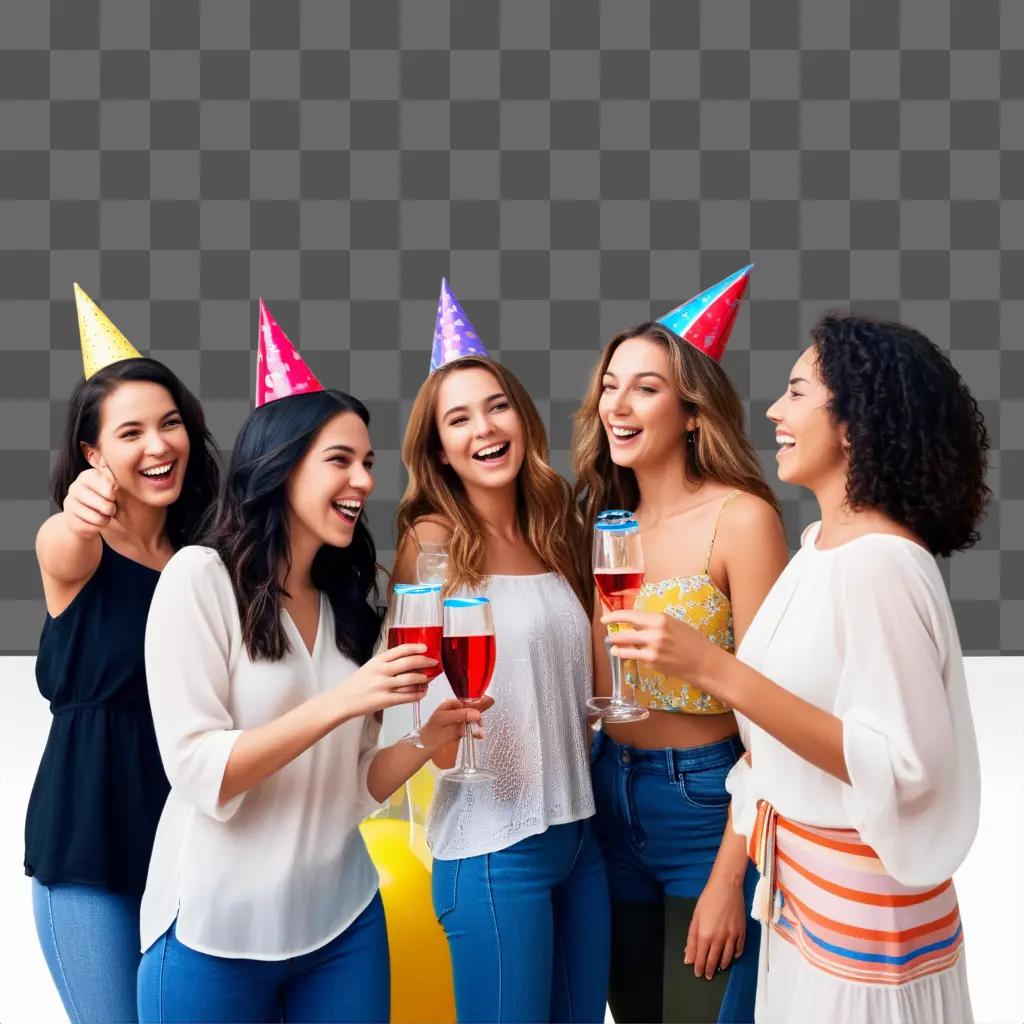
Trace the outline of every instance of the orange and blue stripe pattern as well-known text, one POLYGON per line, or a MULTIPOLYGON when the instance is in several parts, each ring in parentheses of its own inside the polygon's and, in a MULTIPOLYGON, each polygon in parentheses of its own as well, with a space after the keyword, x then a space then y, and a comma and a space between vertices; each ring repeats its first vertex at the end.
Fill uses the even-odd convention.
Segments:
POLYGON ((857 831, 810 826, 785 819, 762 800, 748 852, 762 874, 761 908, 755 895, 754 915, 769 925, 772 933, 794 945, 811 965, 836 977, 869 984, 900 985, 952 967, 962 953, 963 937, 958 905, 952 879, 932 887, 917 888, 904 886, 889 875, 873 850, 860 841, 857 831))

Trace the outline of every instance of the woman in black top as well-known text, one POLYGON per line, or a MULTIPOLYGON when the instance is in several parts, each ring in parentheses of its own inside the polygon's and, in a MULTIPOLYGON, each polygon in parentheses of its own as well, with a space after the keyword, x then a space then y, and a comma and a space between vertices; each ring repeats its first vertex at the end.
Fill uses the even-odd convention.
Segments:
POLYGON ((147 696, 143 649, 147 612, 161 570, 177 548, 193 542, 200 518, 216 497, 219 473, 216 452, 198 401, 168 368, 158 362, 137 356, 110 363, 81 382, 72 396, 62 448, 53 478, 52 496, 62 510, 48 519, 39 530, 36 546, 48 614, 42 632, 36 669, 39 690, 49 701, 54 718, 28 806, 24 871, 33 878, 33 903, 38 934, 48 965, 71 1021, 136 1021, 136 976, 139 958, 138 912, 155 831, 168 790, 156 742, 147 696))

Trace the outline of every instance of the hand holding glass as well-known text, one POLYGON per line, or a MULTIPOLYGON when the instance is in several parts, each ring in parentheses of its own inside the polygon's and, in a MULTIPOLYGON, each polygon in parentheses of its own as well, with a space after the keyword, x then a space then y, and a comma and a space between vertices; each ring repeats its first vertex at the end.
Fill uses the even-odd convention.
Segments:
MULTIPOLYGON (((437 660, 437 666, 421 670, 430 681, 441 673, 442 614, 441 609, 441 588, 439 584, 423 584, 419 585, 399 584, 394 587, 391 601, 390 618, 387 641, 389 649, 407 643, 420 643, 427 646, 425 656, 437 660)), ((424 747, 420 736, 421 722, 420 701, 413 703, 413 731, 402 739, 418 747, 424 747)))

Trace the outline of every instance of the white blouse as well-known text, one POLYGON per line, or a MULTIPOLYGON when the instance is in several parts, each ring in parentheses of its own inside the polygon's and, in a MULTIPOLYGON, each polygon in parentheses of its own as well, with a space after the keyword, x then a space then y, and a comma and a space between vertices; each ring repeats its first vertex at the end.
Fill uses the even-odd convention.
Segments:
POLYGON ((176 937, 194 950, 223 957, 280 960, 315 950, 342 932, 368 905, 378 889, 377 875, 358 829, 359 822, 379 805, 368 793, 366 779, 380 727, 373 716, 347 721, 279 771, 226 803, 219 803, 220 785, 232 748, 243 731, 271 721, 318 694, 342 684, 358 667, 336 648, 331 605, 324 596, 312 655, 286 611, 281 616, 291 649, 280 662, 251 661, 243 644, 236 601, 226 568, 214 550, 201 547, 185 547, 169 561, 156 588, 147 624, 146 661, 149 695, 160 753, 172 787, 157 830, 141 911, 141 945, 144 952, 177 918, 176 937))
MULTIPOLYGON (((752 763, 741 759, 728 776, 734 828, 749 837, 759 798, 767 799, 784 818, 824 827, 856 829, 894 879, 907 886, 936 886, 950 877, 966 856, 977 830, 980 799, 979 761, 961 650, 951 606, 935 559, 919 545, 894 535, 870 534, 829 550, 815 547, 820 525, 814 526, 749 626, 737 656, 773 681, 841 719, 849 785, 810 764, 740 713, 736 717, 752 763)), ((756 1020, 930 1021, 971 1019, 964 959, 948 970, 899 986, 856 985, 809 966, 788 942, 772 942, 769 969, 763 940, 756 1020)))
POLYGON ((737 656, 773 681, 841 719, 850 786, 806 761, 737 712, 742 739, 751 755, 751 766, 741 759, 728 778, 735 826, 749 835, 759 797, 767 800, 786 818, 826 827, 856 829, 896 880, 907 886, 931 886, 948 879, 966 856, 976 833, 980 802, 980 770, 960 644, 950 602, 934 558, 919 545, 894 535, 870 534, 829 550, 814 546, 820 527, 816 524, 767 597, 745 635, 737 656))
MULTIPOLYGON (((428 841, 435 858, 449 860, 496 852, 554 825, 588 818, 595 813, 589 767, 589 747, 585 700, 591 695, 593 683, 590 622, 574 591, 561 575, 552 573, 521 576, 492 575, 484 592, 492 603, 496 642, 495 667, 488 693, 496 702, 484 715, 485 739, 476 742, 477 765, 497 772, 496 781, 467 785, 439 780, 428 820, 428 841)), ((442 673, 431 684, 424 702, 424 717, 443 700, 453 696, 447 679, 442 673)))

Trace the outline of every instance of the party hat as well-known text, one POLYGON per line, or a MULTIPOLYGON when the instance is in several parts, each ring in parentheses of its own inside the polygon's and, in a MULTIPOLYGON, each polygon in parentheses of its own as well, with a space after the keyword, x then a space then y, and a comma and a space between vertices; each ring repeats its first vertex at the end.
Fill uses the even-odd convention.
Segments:
POLYGON ((323 386, 314 375, 269 311, 261 297, 259 303, 259 333, 255 406, 259 407, 272 401, 296 395, 324 391, 323 386))
POLYGON ((78 284, 73 283, 84 368, 84 375, 87 379, 104 367, 118 361, 142 356, 78 284))
POLYGON ((434 332, 430 369, 431 373, 449 362, 464 356, 473 355, 488 357, 488 353, 470 320, 449 288, 447 281, 443 277, 434 332))
POLYGON ((658 322, 667 327, 693 346, 719 362, 723 356, 753 264, 745 267, 659 318, 658 322))

